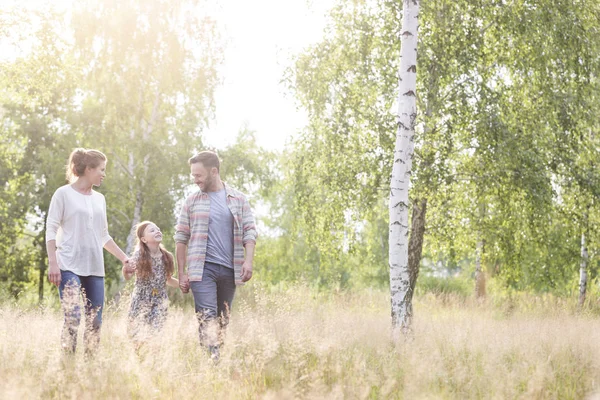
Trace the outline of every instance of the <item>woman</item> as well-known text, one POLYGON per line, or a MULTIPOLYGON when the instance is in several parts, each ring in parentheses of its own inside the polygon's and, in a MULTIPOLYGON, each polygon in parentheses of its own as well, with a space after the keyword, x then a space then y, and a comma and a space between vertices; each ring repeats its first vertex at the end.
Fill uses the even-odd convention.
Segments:
POLYGON ((70 154, 66 173, 69 184, 59 187, 52 197, 47 219, 46 232, 46 242, 49 264, 48 275, 50 282, 58 286, 65 318, 61 343, 64 350, 69 353, 75 353, 77 341, 77 332, 81 317, 79 298, 83 296, 86 327, 84 337, 86 354, 91 354, 98 347, 104 300, 104 270, 103 247, 126 265, 129 259, 108 234, 105 197, 92 188, 101 185, 106 175, 106 156, 98 150, 77 148, 70 154))

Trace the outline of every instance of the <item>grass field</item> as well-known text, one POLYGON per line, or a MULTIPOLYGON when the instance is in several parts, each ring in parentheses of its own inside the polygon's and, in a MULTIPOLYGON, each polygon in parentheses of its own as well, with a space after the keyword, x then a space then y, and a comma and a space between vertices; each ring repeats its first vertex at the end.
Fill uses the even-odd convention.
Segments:
POLYGON ((415 300, 414 337, 394 345, 390 338, 390 319, 387 293, 376 291, 315 295, 307 288, 268 290, 256 285, 240 290, 234 306, 234 314, 220 364, 214 366, 197 344, 195 317, 190 307, 172 307, 162 335, 138 357, 126 335, 126 306, 108 305, 105 311, 100 354, 90 362, 85 362, 81 346, 73 359, 62 359, 59 347, 61 315, 54 309, 39 310, 7 305, 0 307, 0 398, 58 398, 62 399, 153 398, 285 399, 290 398, 325 399, 434 399, 441 398, 464 399, 600 399, 600 320, 590 313, 576 314, 564 300, 534 298, 510 305, 489 302, 482 304, 450 296, 422 295, 415 300))

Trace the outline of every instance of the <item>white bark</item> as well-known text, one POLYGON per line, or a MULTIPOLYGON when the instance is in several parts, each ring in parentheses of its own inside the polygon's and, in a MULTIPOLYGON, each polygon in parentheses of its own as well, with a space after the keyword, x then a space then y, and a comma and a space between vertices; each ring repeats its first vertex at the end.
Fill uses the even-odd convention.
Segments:
POLYGON ((587 271, 588 261, 588 250, 587 250, 585 233, 582 233, 581 240, 581 252, 580 273, 579 290, 580 288, 579 301, 579 306, 583 306, 586 296, 587 285, 588 275, 587 271))
POLYGON ((398 127, 395 144, 393 165, 390 189, 389 216, 389 254, 391 305, 393 330, 394 337, 398 337, 400 332, 406 333, 410 332, 412 317, 412 292, 410 284, 410 272, 408 263, 409 215, 409 191, 414 145, 413 140, 417 113, 416 102, 416 77, 419 0, 404 0, 402 21, 398 105, 398 127))

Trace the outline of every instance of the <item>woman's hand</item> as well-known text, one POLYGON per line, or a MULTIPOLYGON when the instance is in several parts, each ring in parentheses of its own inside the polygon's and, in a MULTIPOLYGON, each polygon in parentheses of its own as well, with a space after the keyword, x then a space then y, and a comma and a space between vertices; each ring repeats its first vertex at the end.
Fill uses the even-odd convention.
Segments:
POLYGON ((49 282, 57 286, 59 286, 61 281, 61 274, 60 269, 57 262, 55 261, 49 263, 48 276, 49 282))

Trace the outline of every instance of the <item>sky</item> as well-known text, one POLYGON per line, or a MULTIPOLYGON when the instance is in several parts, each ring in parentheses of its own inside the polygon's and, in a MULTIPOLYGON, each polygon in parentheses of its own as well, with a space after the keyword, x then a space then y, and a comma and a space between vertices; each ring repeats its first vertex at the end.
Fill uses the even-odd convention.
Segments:
POLYGON ((334 0, 222 0, 219 4, 216 17, 224 30, 226 43, 225 58, 220 72, 223 82, 216 92, 216 117, 205 134, 205 142, 209 145, 220 148, 233 144, 240 129, 246 125, 255 132, 259 146, 273 150, 281 150, 289 139, 306 124, 306 113, 298 107, 294 97, 281 81, 286 67, 292 65, 292 56, 322 38, 328 11, 334 4, 334 0))
MULTIPOLYGON (((217 89, 215 95, 216 112, 203 139, 207 145, 220 149, 234 143, 238 133, 244 126, 255 132, 259 146, 272 150, 281 150, 293 135, 305 126, 307 119, 305 111, 299 108, 294 96, 281 82, 286 68, 293 65, 292 57, 322 39, 328 13, 334 4, 334 0, 206 0, 212 10, 208 13, 215 17, 221 30, 225 44, 224 61, 219 70, 222 83, 217 89)), ((49 1, 59 10, 68 10, 73 0, 0 0, 0 7, 19 5, 34 9, 49 1)), ((0 53, 14 53, 0 47, 0 53)))

